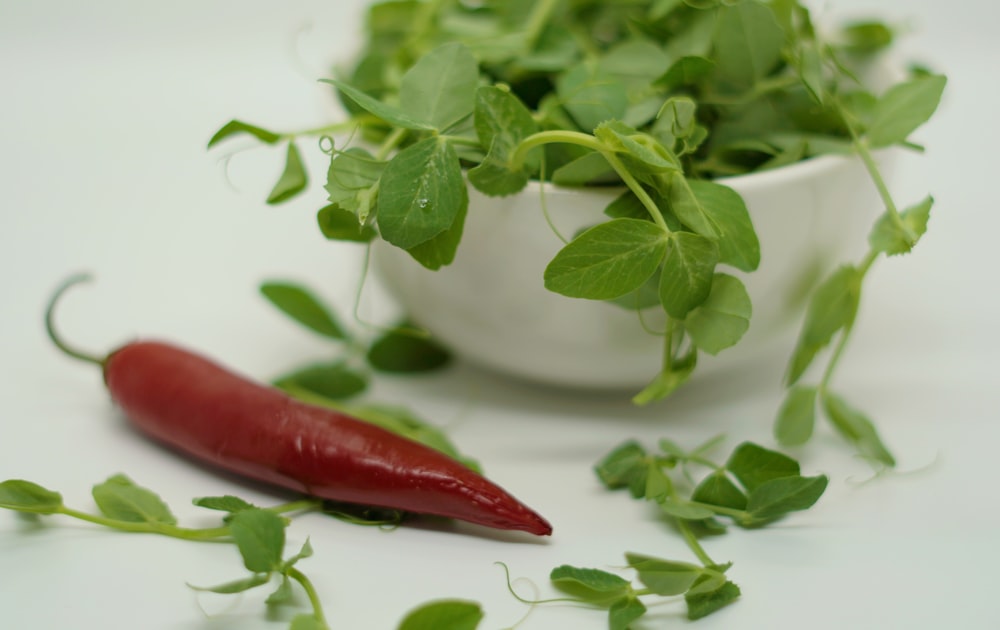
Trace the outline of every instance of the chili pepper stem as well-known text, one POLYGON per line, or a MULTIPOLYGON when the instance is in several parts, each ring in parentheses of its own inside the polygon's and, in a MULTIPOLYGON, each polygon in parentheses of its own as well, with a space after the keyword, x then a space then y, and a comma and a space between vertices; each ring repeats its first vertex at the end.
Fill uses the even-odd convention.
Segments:
POLYGON ((75 348, 66 342, 58 333, 55 326, 54 317, 55 308, 64 293, 73 286, 92 280, 92 276, 86 273, 82 273, 70 277, 58 287, 47 306, 45 314, 45 324, 47 335, 56 347, 65 354, 79 360, 98 365, 103 369, 106 362, 106 357, 101 357, 75 348))

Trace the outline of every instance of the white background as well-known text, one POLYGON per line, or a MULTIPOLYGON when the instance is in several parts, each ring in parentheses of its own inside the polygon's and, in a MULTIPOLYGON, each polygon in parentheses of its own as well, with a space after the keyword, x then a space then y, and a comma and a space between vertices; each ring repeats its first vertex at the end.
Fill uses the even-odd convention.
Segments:
MULTIPOLYGON (((283 498, 188 464, 134 434, 109 402, 98 372, 60 356, 43 336, 42 308, 53 287, 71 272, 90 269, 98 281, 69 295, 59 315, 64 334, 87 348, 108 350, 138 335, 160 336, 197 349, 261 380, 333 350, 282 318, 255 293, 262 278, 282 277, 310 284, 348 315, 359 283, 359 249, 325 242, 314 225, 314 211, 322 205, 323 156, 309 152, 315 184, 308 196, 274 209, 262 204, 284 158, 281 149, 256 149, 233 155, 227 174, 219 160, 241 143, 208 153, 205 141, 233 116, 282 130, 310 127, 339 117, 319 79, 332 61, 348 57, 358 41, 361 3, 305 0, 144 3, 111 1, 7 1, 0 5, 0 258, 4 280, 0 294, 0 479, 27 478, 61 491, 69 504, 90 510, 89 486, 119 471, 159 491, 188 525, 209 525, 211 517, 188 503, 195 496, 234 493, 268 504, 283 498)), ((995 567, 1000 558, 1000 513, 995 502, 998 429, 996 235, 999 228, 995 146, 999 146, 996 27, 1000 12, 992 2, 830 1, 819 11, 903 18, 912 29, 904 48, 951 77, 940 115, 917 136, 930 150, 907 158, 893 186, 905 204, 932 192, 937 200, 929 233, 913 256, 879 262, 870 279, 856 338, 843 364, 837 385, 875 418, 900 460, 900 472, 865 484, 871 471, 826 431, 799 453, 806 473, 828 473, 831 486, 816 508, 761 531, 736 531, 704 543, 715 560, 735 562, 731 575, 745 593, 738 603, 696 625, 700 628, 995 628, 995 567)), ((639 411, 620 399, 536 388, 458 365, 430 378, 379 379, 372 397, 407 406, 444 427, 463 450, 479 459, 492 477, 553 521, 555 536, 541 541, 463 527, 413 526, 387 534, 311 514, 290 526, 290 547, 310 537, 317 554, 300 565, 316 582, 333 628, 392 629, 410 607, 433 598, 462 597, 483 603, 486 629, 510 627, 527 611, 506 591, 500 560, 548 596, 548 570, 562 563, 615 569, 626 550, 690 560, 682 540, 645 505, 599 489, 589 467, 625 437, 653 443, 663 435, 688 446, 725 432, 729 448, 745 437, 771 445, 770 424, 780 399, 780 362, 731 380, 697 383, 669 403, 639 411)), ((61 518, 40 529, 0 512, 0 627, 183 630, 283 627, 264 618, 261 592, 228 601, 196 596, 184 583, 213 584, 243 575, 235 548, 113 533, 61 518)), ((538 606, 522 629, 606 628, 604 613, 563 605, 538 606)), ((675 602, 655 607, 638 628, 684 627, 683 605, 675 602)), ((371 286, 364 304, 379 303, 371 286)))

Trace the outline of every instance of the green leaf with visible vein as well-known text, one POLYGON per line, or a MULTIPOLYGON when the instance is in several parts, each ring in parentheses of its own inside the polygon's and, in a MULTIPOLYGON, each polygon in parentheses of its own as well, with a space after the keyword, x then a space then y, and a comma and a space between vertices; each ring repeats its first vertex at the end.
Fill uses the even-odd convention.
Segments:
POLYGON ((825 474, 813 477, 791 476, 772 479, 762 483, 750 492, 746 509, 753 519, 766 520, 780 517, 790 512, 808 509, 821 497, 827 486, 828 480, 825 474))
POLYGON ((59 511, 63 506, 62 498, 60 494, 32 482, 23 480, 11 479, 0 483, 0 508, 9 509, 27 513, 48 514, 53 514, 59 511))
POLYGON ((469 202, 458 157, 450 144, 439 137, 429 137, 402 150, 387 165, 381 178, 377 207, 377 220, 381 235, 386 241, 403 249, 409 249, 428 241, 451 228, 469 202))
POLYGON ((550 581, 557 587, 585 601, 597 604, 607 604, 627 594, 631 589, 630 583, 622 577, 598 569, 588 568, 580 568, 568 565, 562 565, 552 570, 550 574, 550 581))
POLYGON ((335 79, 324 79, 320 81, 332 84, 340 90, 345 96, 370 113, 383 120, 394 125, 405 129, 430 131, 434 130, 434 126, 410 116, 404 109, 380 101, 345 82, 335 79))
POLYGON ((767 449, 751 442, 743 442, 732 453, 726 463, 726 467, 743 485, 748 491, 752 492, 762 484, 775 479, 799 475, 800 469, 797 461, 781 453, 767 449))
POLYGON ((104 482, 93 487, 92 495, 100 510, 107 517, 116 520, 139 523, 151 523, 175 525, 177 521, 168 507, 159 496, 147 489, 137 485, 127 476, 119 474, 109 478, 104 482))
POLYGON ((267 574, 278 569, 282 564, 282 556, 284 548, 286 522, 282 517, 268 510, 256 508, 234 512, 229 522, 230 531, 244 561, 246 568, 252 572, 267 574))
POLYGON ((887 146, 905 141, 912 132, 929 120, 938 107, 946 84, 946 78, 941 75, 928 75, 918 77, 892 87, 876 102, 867 134, 868 141, 873 148, 877 148, 887 146))
POLYGON ((609 609, 609 630, 628 630, 633 622, 646 613, 646 606, 636 596, 622 598, 612 603, 609 609))
POLYGON ((694 582, 704 571, 702 567, 693 564, 666 560, 636 553, 626 553, 626 559, 629 566, 637 571, 639 580, 656 595, 669 596, 684 594, 691 587, 694 582))
POLYGON ((747 272, 756 271, 760 262, 760 244, 744 200, 736 191, 724 185, 714 182, 702 180, 690 180, 688 185, 702 212, 708 217, 713 233, 701 233, 707 237, 718 236, 719 252, 719 262, 747 272))
POLYGON ((663 229, 648 221, 636 219, 620 218, 603 223, 586 230, 557 253, 544 272, 545 287, 554 292, 571 297, 604 300, 618 298, 639 288, 654 274, 662 261, 667 248, 668 234, 663 229))
POLYGON ((453 42, 444 44, 423 55, 406 72, 401 79, 399 96, 401 109, 409 116, 439 130, 445 130, 473 113, 475 94, 479 77, 478 63, 475 57, 463 44, 453 42))
POLYGON ((738 343, 749 328, 752 309, 750 298, 742 282, 738 278, 725 274, 715 274, 708 298, 699 306, 690 312, 685 320, 685 327, 695 345, 700 349, 713 355, 738 343))
POLYGON ((705 302, 710 294, 714 276, 714 270, 719 258, 719 250, 716 242, 702 236, 688 232, 672 232, 670 236, 660 280, 660 295, 661 303, 668 314, 677 319, 684 319, 691 311, 705 302))

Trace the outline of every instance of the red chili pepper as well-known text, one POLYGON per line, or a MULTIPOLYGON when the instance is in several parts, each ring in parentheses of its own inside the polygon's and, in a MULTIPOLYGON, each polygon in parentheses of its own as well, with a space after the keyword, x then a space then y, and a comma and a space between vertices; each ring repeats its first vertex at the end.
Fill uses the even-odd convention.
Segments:
POLYGON ((257 384, 193 353, 168 344, 149 341, 131 342, 101 359, 70 348, 56 334, 53 323, 53 307, 64 291, 85 278, 78 276, 58 289, 46 314, 47 331, 55 344, 70 356, 101 365, 110 396, 121 407, 133 425, 152 438, 194 458, 246 476, 320 498, 454 518, 494 528, 549 535, 553 529, 546 520, 491 481, 439 451, 343 413, 297 401, 277 389, 257 384))

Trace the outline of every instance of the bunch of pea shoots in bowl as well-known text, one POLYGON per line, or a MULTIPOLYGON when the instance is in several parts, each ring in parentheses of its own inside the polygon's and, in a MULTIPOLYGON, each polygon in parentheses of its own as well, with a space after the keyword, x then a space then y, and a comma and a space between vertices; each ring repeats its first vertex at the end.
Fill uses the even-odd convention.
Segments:
POLYGON ((236 119, 219 129, 209 145, 244 134, 285 149, 286 163, 267 201, 280 204, 309 188, 301 147, 323 150, 330 158, 325 184, 329 204, 317 211, 318 228, 331 240, 369 244, 378 275, 413 321, 462 358, 517 378, 566 387, 628 391, 638 405, 666 398, 696 375, 745 368, 766 352, 787 353, 786 399, 776 414, 775 436, 786 447, 808 441, 820 412, 864 456, 891 467, 895 462, 869 418, 830 387, 851 335, 865 282, 877 259, 909 253, 927 229, 932 197, 896 202, 888 181, 898 151, 923 149, 909 137, 934 115, 945 87, 946 77, 894 57, 895 30, 879 20, 820 25, 798 0, 658 0, 619 2, 588 0, 488 1, 478 2, 382 2, 368 6, 363 44, 356 58, 326 79, 342 111, 337 123, 306 133, 284 133, 236 119))

